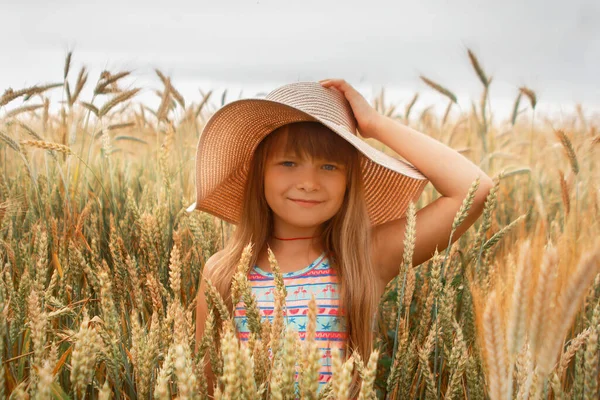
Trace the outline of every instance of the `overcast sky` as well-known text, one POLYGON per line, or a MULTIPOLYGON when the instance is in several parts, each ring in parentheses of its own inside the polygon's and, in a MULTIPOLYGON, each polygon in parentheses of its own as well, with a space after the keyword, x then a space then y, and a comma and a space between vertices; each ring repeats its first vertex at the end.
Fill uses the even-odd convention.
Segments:
POLYGON ((411 1, 295 0, 132 1, 0 0, 0 34, 3 44, 0 59, 0 90, 61 80, 65 53, 73 49, 73 80, 82 64, 91 69, 90 80, 95 81, 103 68, 114 70, 133 69, 137 85, 160 87, 152 69, 159 68, 171 76, 175 84, 189 101, 199 101, 201 90, 230 88, 231 100, 242 90, 245 98, 292 81, 341 77, 353 84, 367 97, 383 85, 393 100, 405 105, 415 91, 421 92, 423 101, 436 102, 441 99, 417 78, 422 74, 446 86, 458 94, 462 109, 468 109, 470 98, 478 100, 481 87, 469 64, 466 49, 470 48, 477 54, 485 69, 494 79, 491 89, 493 105, 506 106, 512 102, 520 85, 527 85, 537 92, 541 106, 570 112, 578 101, 589 107, 600 107, 600 0, 415 0, 411 1))

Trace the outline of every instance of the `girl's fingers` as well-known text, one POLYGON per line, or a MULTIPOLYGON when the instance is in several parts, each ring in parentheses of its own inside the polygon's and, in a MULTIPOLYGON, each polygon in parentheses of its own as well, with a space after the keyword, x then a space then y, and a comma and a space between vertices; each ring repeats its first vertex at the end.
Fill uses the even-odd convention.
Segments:
POLYGON ((338 79, 325 79, 321 81, 318 81, 323 84, 332 84, 338 86, 340 86, 342 80, 338 79))
POLYGON ((324 80, 320 80, 319 83, 328 85, 343 86, 345 83, 346 82, 342 79, 322 79, 324 80))
POLYGON ((356 90, 349 84, 343 79, 327 79, 320 81, 322 86, 326 86, 327 87, 332 86, 344 93, 346 94, 347 92, 351 96, 355 94, 356 90))

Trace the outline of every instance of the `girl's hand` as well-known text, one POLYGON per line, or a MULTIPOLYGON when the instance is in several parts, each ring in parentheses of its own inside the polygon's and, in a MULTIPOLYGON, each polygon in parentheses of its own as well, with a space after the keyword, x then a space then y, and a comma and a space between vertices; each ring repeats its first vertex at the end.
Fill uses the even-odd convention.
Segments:
POLYGON ((329 88, 333 87, 343 93, 350 105, 357 122, 360 135, 366 138, 376 138, 376 129, 375 131, 376 122, 382 117, 367 101, 358 91, 343 79, 325 79, 318 82, 323 86, 329 88))

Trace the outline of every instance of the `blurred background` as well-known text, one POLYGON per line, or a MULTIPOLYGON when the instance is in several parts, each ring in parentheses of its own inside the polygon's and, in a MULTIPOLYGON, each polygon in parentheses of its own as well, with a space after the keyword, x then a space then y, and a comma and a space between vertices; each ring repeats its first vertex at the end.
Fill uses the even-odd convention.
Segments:
POLYGON ((576 103, 582 103, 587 114, 600 111, 600 79, 597 74, 600 56, 600 2, 593 0, 468 1, 464 0, 386 1, 315 1, 234 0, 218 1, 77 1, 58 0, 50 2, 27 0, 17 2, 2 0, 0 34, 3 38, 3 61, 0 65, 0 90, 53 82, 61 78, 65 55, 73 50, 73 68, 88 67, 92 81, 104 70, 133 70, 134 86, 146 88, 139 98, 153 106, 161 101, 148 87, 160 85, 153 68, 162 70, 188 101, 202 100, 200 91, 214 90, 215 99, 227 88, 226 103, 241 97, 253 97, 288 82, 338 77, 346 79, 369 99, 384 86, 387 101, 400 105, 408 103, 416 91, 422 93, 415 109, 437 103, 435 112, 443 114, 446 102, 419 79, 421 74, 445 86, 457 95, 462 111, 469 110, 471 99, 479 99, 481 88, 466 57, 468 47, 477 55, 484 69, 493 79, 489 92, 491 108, 497 118, 508 117, 520 86, 526 86, 537 92, 539 112, 551 114, 552 119, 573 111, 576 103))

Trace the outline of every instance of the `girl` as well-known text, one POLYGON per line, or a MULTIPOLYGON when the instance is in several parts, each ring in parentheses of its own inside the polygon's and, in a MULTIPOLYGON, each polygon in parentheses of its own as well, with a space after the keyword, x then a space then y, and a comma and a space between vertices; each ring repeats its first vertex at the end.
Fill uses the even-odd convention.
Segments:
MULTIPOLYGON (((275 89, 263 99, 238 100, 222 107, 208 121, 198 142, 196 177, 197 199, 187 210, 203 210, 237 225, 226 247, 208 259, 203 270, 204 277, 212 281, 234 313, 239 338, 246 341, 248 337, 243 304, 231 305, 230 288, 231 280, 246 244, 253 243, 254 249, 248 276, 263 318, 271 318, 274 284, 266 248, 271 247, 283 274, 288 294, 286 300, 287 319, 300 333, 306 329, 306 306, 314 293, 317 303, 317 338, 323 355, 319 391, 331 376, 331 351, 339 351, 343 357, 356 350, 366 361, 372 350, 374 319, 380 297, 389 281, 397 275, 403 258, 403 242, 406 223, 405 212, 410 201, 415 202, 429 180, 442 196, 417 212, 415 245, 412 263, 415 267, 431 258, 436 248, 441 251, 447 247, 452 223, 473 181, 479 176, 480 184, 468 215, 452 237, 455 242, 481 214, 485 198, 493 184, 492 180, 474 164, 454 150, 429 137, 377 112, 350 84, 341 79, 329 79, 318 82, 298 82, 275 89), (357 129, 362 137, 377 139, 409 162, 400 161, 376 150, 356 135, 357 129)), ((196 342, 201 341, 207 312, 205 284, 201 282, 197 297, 196 342)), ((357 395, 360 382, 355 372, 351 388, 351 399, 357 395)), ((208 365, 206 371, 211 395, 215 381, 208 365)))

